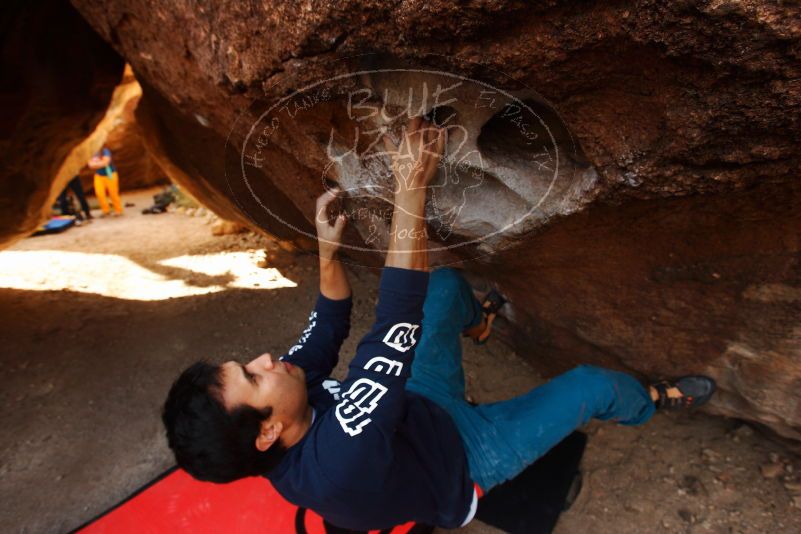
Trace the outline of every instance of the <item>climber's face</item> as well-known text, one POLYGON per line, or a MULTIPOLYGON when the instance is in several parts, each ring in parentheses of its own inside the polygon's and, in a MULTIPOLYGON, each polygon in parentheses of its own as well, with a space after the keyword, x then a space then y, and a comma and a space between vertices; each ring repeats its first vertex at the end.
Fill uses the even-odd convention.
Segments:
POLYGON ((221 366, 222 398, 224 406, 229 410, 245 405, 260 410, 271 407, 272 413, 267 422, 280 427, 275 435, 276 440, 280 433, 301 421, 308 407, 307 389, 304 370, 287 362, 273 359, 272 354, 266 353, 245 364, 233 361, 227 362, 221 366))

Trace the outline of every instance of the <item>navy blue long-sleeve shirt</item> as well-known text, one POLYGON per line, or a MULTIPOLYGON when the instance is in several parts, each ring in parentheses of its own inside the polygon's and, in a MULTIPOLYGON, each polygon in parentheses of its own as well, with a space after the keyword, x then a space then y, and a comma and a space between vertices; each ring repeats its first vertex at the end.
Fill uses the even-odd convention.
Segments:
POLYGON ((267 475, 276 490, 291 503, 311 509, 339 527, 361 530, 382 529, 412 521, 449 528, 459 527, 468 516, 473 498, 473 484, 469 477, 466 457, 459 434, 449 414, 427 399, 405 390, 421 329, 423 303, 428 285, 428 272, 385 267, 381 278, 375 325, 361 341, 345 381, 341 383, 328 377, 338 361, 339 349, 349 330, 351 299, 335 301, 320 295, 300 340, 282 359, 305 369, 310 403, 315 411, 315 418, 307 434, 288 450, 282 462, 267 475))

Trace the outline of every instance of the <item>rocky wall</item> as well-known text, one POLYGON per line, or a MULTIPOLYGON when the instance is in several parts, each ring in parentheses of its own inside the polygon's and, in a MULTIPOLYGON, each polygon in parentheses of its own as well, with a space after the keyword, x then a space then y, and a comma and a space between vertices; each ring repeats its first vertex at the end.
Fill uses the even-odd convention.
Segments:
MULTIPOLYGON (((126 191, 170 183, 167 176, 147 150, 143 138, 142 133, 135 117, 135 111, 141 97, 137 95, 129 99, 124 105, 118 117, 114 119, 112 129, 108 132, 102 145, 108 147, 112 152, 114 164, 117 168, 120 179, 120 191, 126 191)), ((94 171, 88 168, 83 160, 80 174, 85 191, 93 190, 94 171)), ((135 79, 131 80, 136 83, 135 79)))
POLYGON ((0 228, 0 243, 6 246, 15 240, 29 234, 40 224, 52 198, 51 189, 59 169, 73 148, 92 131, 103 116, 114 88, 120 80, 124 64, 122 59, 100 38, 80 15, 66 2, 54 0, 32 2, 12 1, 2 3, 2 30, 0 40, 2 63, 0 70, 0 97, 2 112, 0 116, 0 228))
POLYGON ((497 282, 511 299, 507 313, 515 327, 512 338, 522 356, 557 372, 577 362, 601 363, 653 377, 689 371, 710 372, 719 379, 722 391, 709 410, 764 423, 785 436, 800 438, 799 251, 798 185, 801 84, 801 18, 798 4, 761 1, 519 2, 282 2, 192 4, 73 1, 81 13, 132 66, 144 88, 139 121, 164 170, 225 218, 244 220, 283 239, 307 240, 311 231, 312 202, 330 179, 349 190, 345 208, 355 215, 346 238, 352 260, 376 265, 381 259, 368 251, 385 245, 389 181, 375 132, 396 135, 404 108, 427 113, 438 107, 444 121, 460 126, 449 137, 447 162, 428 207, 432 240, 443 246, 438 261, 470 260, 464 266, 497 282), (421 89, 441 87, 453 76, 469 82, 450 92, 458 101, 423 100, 421 89), (365 89, 370 97, 354 108, 354 96, 365 89), (513 107, 529 113, 523 130, 513 107), (277 104, 297 105, 282 112, 277 104), (490 106, 485 90, 495 92, 490 106))

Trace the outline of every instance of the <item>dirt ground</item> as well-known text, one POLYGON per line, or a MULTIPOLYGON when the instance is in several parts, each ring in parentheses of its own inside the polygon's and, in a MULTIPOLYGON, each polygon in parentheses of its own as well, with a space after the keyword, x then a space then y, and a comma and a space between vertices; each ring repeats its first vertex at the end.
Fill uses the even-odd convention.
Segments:
MULTIPOLYGON (((288 253, 252 233, 212 237, 208 218, 175 213, 143 216, 138 211, 150 204, 151 190, 122 195, 136 206, 120 218, 101 219, 61 234, 29 238, 0 253, 0 353, 2 428, 0 435, 0 523, 4 532, 63 532, 72 529, 129 494, 173 464, 164 439, 158 412, 170 383, 181 369, 197 359, 245 359, 265 351, 281 353, 291 346, 302 329, 317 292, 316 257, 288 253), (266 248, 271 254, 270 269, 256 266, 266 248)), ((801 459, 743 423, 698 414, 677 416, 659 415, 639 429, 592 422, 585 430, 591 435, 583 463, 586 484, 574 506, 561 517, 556 533, 712 532, 716 533, 801 532, 801 459)), ((531 365, 493 338, 485 348, 464 344, 469 395, 481 403, 522 393, 543 380, 531 365)), ((355 298, 353 328, 336 374, 341 378, 358 339, 370 326, 378 273, 365 267, 350 269, 355 298)), ((498 532, 476 521, 459 531, 472 534, 498 532)))

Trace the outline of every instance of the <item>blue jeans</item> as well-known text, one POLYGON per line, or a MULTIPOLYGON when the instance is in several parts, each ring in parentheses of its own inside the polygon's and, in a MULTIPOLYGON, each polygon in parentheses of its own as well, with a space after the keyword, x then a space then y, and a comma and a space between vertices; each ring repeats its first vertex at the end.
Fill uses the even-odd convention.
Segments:
POLYGON ((465 381, 462 367, 461 331, 481 323, 481 307, 465 280, 453 269, 443 268, 432 272, 424 308, 422 331, 407 389, 433 401, 451 415, 463 440, 472 479, 485 491, 517 475, 573 431, 593 418, 615 421, 625 425, 639 425, 649 420, 655 409, 649 394, 637 380, 624 373, 583 365, 557 377, 523 395, 504 401, 474 406, 464 400, 465 381))

